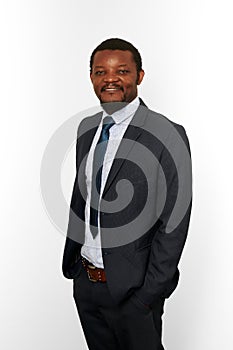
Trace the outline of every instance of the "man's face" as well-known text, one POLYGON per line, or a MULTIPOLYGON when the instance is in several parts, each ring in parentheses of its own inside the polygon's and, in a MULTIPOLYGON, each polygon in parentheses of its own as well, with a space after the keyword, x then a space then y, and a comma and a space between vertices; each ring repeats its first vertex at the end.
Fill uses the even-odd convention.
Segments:
POLYGON ((142 81, 144 74, 143 69, 137 74, 136 64, 130 51, 114 50, 103 50, 96 53, 94 57, 91 76, 90 75, 94 90, 101 103, 114 102, 131 102, 137 95, 137 87, 142 81))

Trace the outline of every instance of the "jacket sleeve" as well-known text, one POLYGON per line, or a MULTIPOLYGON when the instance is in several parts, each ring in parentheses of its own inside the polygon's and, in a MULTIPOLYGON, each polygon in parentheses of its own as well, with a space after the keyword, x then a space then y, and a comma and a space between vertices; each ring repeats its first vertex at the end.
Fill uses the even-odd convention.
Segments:
MULTIPOLYGON (((187 235, 191 211, 192 181, 191 160, 189 142, 183 127, 176 124, 176 128, 182 138, 185 145, 177 146, 181 148, 178 152, 179 156, 174 163, 170 153, 166 147, 163 150, 160 161, 166 177, 167 192, 167 196, 163 211, 159 217, 159 227, 154 234, 145 277, 143 285, 139 289, 135 291, 135 296, 147 305, 152 305, 156 298, 161 297, 168 297, 176 287, 179 276, 178 265, 187 235), (185 210, 182 215, 181 220, 177 223, 170 224, 169 219, 172 213, 177 199, 179 186, 179 178, 178 174, 183 174, 183 193, 179 193, 179 201, 186 201, 185 210), (169 232, 167 232, 167 226, 169 223, 169 232), (183 151, 187 153, 185 157, 183 151), (187 201, 188 196, 190 201, 187 201)), ((171 133, 169 142, 173 145, 176 141, 177 133, 171 133)))
MULTIPOLYGON (((78 215, 77 210, 77 205, 79 194, 77 182, 77 177, 79 165, 78 156, 78 141, 79 137, 77 132, 76 149, 76 177, 74 183, 71 200, 69 218, 67 234, 63 255, 62 266, 62 271, 65 278, 71 279, 78 275, 80 270, 80 263, 81 257, 80 253, 81 249, 81 244, 79 243, 75 233, 77 225, 75 223, 75 216, 78 215)), ((79 128, 78 131, 79 133, 79 128)))
POLYGON ((65 278, 71 279, 78 275, 80 270, 81 264, 81 257, 80 253, 81 245, 68 237, 66 239, 63 257, 62 266, 62 271, 65 278))

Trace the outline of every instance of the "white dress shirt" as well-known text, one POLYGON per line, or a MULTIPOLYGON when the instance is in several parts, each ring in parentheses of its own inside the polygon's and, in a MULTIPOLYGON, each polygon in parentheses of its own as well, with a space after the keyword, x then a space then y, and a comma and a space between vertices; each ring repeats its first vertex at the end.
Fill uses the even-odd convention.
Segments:
MULTIPOLYGON (((87 189, 87 197, 85 209, 85 242, 81 249, 81 255, 91 262, 97 267, 104 268, 102 256, 100 231, 94 239, 89 227, 90 215, 90 205, 92 182, 92 173, 93 157, 95 148, 99 139, 102 128, 103 120, 108 114, 103 110, 102 118, 95 135, 88 155, 85 172, 87 189)), ((111 115, 115 123, 110 129, 108 142, 103 164, 101 184, 100 197, 101 198, 113 161, 120 143, 127 128, 140 104, 138 96, 134 100, 125 107, 111 115)), ((99 223, 99 216, 98 221, 99 223)))

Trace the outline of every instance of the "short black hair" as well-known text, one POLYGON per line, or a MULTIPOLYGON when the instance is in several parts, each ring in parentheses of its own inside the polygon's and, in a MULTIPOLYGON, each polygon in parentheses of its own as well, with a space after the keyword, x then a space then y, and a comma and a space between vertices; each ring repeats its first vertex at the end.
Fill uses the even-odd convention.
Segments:
POLYGON ((142 61, 141 56, 138 50, 129 42, 125 40, 117 38, 111 38, 104 41, 95 48, 91 55, 90 60, 90 72, 92 72, 93 61, 95 56, 96 52, 106 50, 115 50, 130 51, 136 64, 137 72, 138 74, 142 69, 142 61))

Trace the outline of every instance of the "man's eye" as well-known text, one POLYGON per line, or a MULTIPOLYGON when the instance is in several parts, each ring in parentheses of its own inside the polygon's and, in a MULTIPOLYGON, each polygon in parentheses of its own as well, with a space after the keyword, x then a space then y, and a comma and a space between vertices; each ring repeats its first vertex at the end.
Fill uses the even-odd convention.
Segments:
POLYGON ((119 70, 120 75, 121 74, 125 74, 130 72, 129 71, 124 69, 125 70, 119 70))
POLYGON ((97 71, 96 70, 95 75, 103 75, 104 73, 104 71, 97 71))

